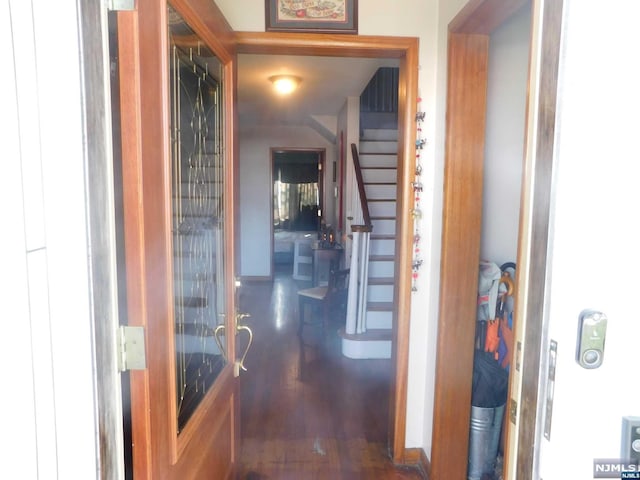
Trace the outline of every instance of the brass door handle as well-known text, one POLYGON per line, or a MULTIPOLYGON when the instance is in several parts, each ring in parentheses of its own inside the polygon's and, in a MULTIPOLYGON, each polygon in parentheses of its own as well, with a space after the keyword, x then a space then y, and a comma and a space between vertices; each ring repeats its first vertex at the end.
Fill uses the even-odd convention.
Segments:
MULTIPOLYGON (((238 322, 242 319, 251 317, 251 315, 247 313, 239 313, 235 315, 236 323, 236 334, 242 331, 246 331, 249 335, 249 339, 246 347, 240 359, 234 362, 234 376, 239 376, 240 370, 247 371, 247 369, 244 365, 244 362, 253 341, 253 333, 250 327, 246 325, 240 325, 238 322)), ((227 327, 223 324, 216 326, 214 333, 214 339, 221 353, 226 361, 230 361, 227 357, 227 353, 221 340, 220 335, 227 327)))
POLYGON ((219 337, 219 333, 227 328, 224 324, 220 324, 215 328, 214 333, 214 338, 217 345, 224 359, 228 361, 226 352, 224 347, 219 337))
POLYGON ((235 362, 234 369, 235 376, 239 376, 240 369, 247 371, 246 367, 244 366, 244 362, 253 341, 253 333, 250 327, 245 325, 240 325, 239 321, 245 318, 249 318, 251 315, 247 313, 237 313, 236 316, 236 333, 243 331, 247 332, 249 336, 248 342, 243 354, 240 359, 240 360, 235 362))

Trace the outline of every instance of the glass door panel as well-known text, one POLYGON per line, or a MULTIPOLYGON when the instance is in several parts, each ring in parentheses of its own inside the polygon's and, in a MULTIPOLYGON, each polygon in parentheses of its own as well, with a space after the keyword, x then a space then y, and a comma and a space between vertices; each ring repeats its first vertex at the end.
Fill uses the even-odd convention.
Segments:
POLYGON ((172 219, 175 328, 177 420, 178 432, 182 430, 226 364, 223 335, 215 336, 223 331, 225 306, 224 217, 223 193, 224 189, 222 132, 221 85, 222 66, 215 56, 173 8, 169 7, 170 69, 171 95, 172 219))

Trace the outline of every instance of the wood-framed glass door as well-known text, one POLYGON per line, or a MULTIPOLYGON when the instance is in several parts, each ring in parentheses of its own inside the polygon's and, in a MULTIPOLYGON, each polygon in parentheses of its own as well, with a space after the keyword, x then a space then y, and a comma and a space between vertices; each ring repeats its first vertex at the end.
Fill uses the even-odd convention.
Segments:
MULTIPOLYGON (((230 29, 213 3, 196 0, 157 1, 140 0, 135 11, 118 13, 118 43, 120 76, 126 273, 129 323, 145 327, 147 369, 131 372, 131 390, 134 479, 233 478, 238 449, 238 375, 242 365, 237 358, 236 333, 252 333, 237 324, 234 240, 235 197, 233 122, 235 56, 232 45, 220 39, 230 38, 230 29)), ((251 341, 238 337, 244 350, 251 341)))

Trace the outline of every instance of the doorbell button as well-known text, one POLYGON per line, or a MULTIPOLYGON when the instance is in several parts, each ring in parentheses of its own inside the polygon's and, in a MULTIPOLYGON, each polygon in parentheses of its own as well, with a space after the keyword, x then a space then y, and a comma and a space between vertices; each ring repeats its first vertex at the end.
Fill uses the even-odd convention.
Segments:
POLYGON ((584 352, 583 356, 583 360, 585 364, 590 365, 596 365, 600 360, 601 356, 599 351, 595 350, 588 350, 584 352))
POLYGON ((594 369, 600 367, 603 363, 607 322, 607 318, 605 314, 601 312, 593 310, 585 310, 580 313, 578 325, 578 331, 576 349, 576 360, 579 365, 586 369, 594 369))

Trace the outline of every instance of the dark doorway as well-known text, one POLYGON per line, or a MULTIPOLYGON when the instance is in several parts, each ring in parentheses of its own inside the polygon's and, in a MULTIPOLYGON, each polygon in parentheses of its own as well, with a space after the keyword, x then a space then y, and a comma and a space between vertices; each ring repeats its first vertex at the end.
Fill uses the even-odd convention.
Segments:
POLYGON ((323 204, 323 173, 325 157, 325 149, 271 149, 272 175, 272 227, 273 265, 280 270, 284 269, 292 273, 295 259, 296 247, 302 240, 314 238, 322 226, 323 204))

